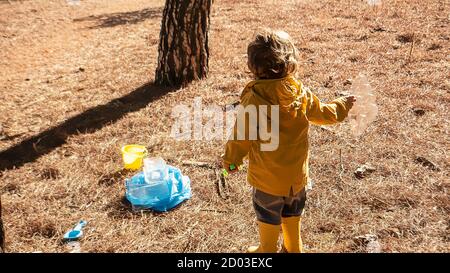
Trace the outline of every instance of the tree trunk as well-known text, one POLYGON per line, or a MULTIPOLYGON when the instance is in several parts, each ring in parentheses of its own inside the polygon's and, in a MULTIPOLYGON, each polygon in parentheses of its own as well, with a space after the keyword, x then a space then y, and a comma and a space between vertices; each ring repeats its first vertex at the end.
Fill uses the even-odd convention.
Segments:
POLYGON ((161 26, 158 54, 158 61, 155 78, 156 84, 170 86, 180 86, 195 80, 207 77, 209 53, 208 44, 208 35, 210 20, 210 13, 212 0, 166 0, 161 26))
POLYGON ((5 242, 5 236, 3 224, 2 218, 2 214, 1 197, 1 192, 0 195, 0 253, 6 252, 5 251, 5 246, 4 248, 5 242))

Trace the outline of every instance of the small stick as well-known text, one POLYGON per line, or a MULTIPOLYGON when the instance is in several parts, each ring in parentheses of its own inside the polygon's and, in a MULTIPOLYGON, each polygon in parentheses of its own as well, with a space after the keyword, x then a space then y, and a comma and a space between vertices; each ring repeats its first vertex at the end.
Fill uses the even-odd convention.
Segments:
POLYGON ((373 199, 378 201, 386 205, 392 206, 392 204, 384 201, 376 197, 373 197, 373 199))
POLYGON ((0 195, 0 253, 4 253, 5 251, 5 234, 3 225, 2 216, 1 209, 2 211, 1 200, 1 192, 0 195))
POLYGON ((412 52, 414 45, 415 40, 414 37, 415 33, 413 33, 412 36, 412 40, 410 49, 408 58, 408 62, 406 63, 410 63, 410 60, 412 52))
POLYGON ((223 213, 227 213, 230 211, 224 210, 208 209, 201 209, 201 211, 210 212, 223 213))
POLYGON ((210 169, 215 169, 211 164, 206 162, 190 161, 183 161, 182 164, 184 165, 191 166, 202 167, 210 169))
POLYGON ((341 147, 339 151, 340 161, 340 171, 339 176, 342 182, 343 182, 342 174, 344 173, 344 169, 342 157, 342 149, 341 147))

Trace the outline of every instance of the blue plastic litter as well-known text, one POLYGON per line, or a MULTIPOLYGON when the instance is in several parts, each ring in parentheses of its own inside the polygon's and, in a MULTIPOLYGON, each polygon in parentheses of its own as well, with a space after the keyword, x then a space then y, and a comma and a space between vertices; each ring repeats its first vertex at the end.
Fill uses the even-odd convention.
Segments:
POLYGON ((181 172, 178 168, 168 165, 167 164, 168 172, 168 178, 157 183, 146 183, 143 171, 135 175, 130 179, 126 179, 125 183, 126 189, 126 197, 130 202, 132 204, 133 210, 142 210, 149 209, 161 212, 167 211, 175 207, 192 196, 189 176, 183 176, 181 172))
POLYGON ((87 222, 83 220, 79 221, 76 226, 72 229, 65 233, 64 237, 63 238, 68 241, 75 240, 79 239, 83 234, 82 228, 87 224, 87 222))

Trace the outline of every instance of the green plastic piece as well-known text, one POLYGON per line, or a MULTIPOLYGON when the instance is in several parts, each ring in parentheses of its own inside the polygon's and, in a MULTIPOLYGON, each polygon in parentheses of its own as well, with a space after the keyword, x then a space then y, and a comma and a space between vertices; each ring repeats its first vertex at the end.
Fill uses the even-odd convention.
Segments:
MULTIPOLYGON (((225 178, 228 177, 229 173, 228 174, 228 170, 224 169, 222 169, 222 174, 225 178)), ((236 169, 236 165, 234 164, 230 164, 229 169, 231 171, 232 171, 236 169)))

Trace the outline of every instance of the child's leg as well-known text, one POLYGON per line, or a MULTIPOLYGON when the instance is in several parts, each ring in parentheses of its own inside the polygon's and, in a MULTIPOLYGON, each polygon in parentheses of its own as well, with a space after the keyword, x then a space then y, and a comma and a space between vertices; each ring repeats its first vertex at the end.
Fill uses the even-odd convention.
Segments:
POLYGON ((303 252, 303 249, 301 235, 301 215, 303 211, 305 205, 306 197, 306 193, 304 188, 303 190, 291 197, 285 198, 285 205, 282 211, 282 221, 283 245, 284 250, 290 253, 299 253, 303 252))
POLYGON ((290 253, 303 253, 303 248, 301 236, 301 216, 294 216, 292 217, 286 217, 282 219, 283 246, 283 251, 290 253))
POLYGON ((281 211, 284 205, 284 201, 283 197, 274 196, 260 191, 254 188, 253 193, 253 203, 256 214, 259 231, 260 243, 258 247, 250 247, 247 251, 253 253, 257 252, 268 253, 273 253, 277 252, 277 244, 280 231, 281 217, 281 211))

